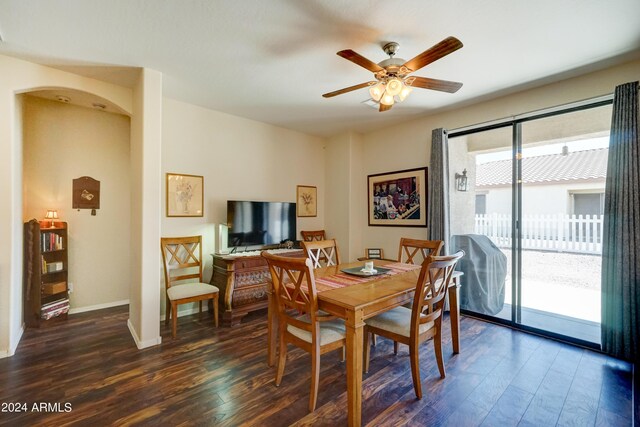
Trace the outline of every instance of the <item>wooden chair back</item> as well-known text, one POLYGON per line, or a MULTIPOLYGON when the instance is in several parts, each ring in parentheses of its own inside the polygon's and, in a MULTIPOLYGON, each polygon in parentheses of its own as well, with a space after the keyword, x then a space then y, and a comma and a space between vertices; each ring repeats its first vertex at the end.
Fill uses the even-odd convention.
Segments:
POLYGON ((303 330, 310 331, 315 341, 317 331, 315 326, 317 322, 317 292, 315 282, 314 271, 310 258, 281 257, 264 251, 260 254, 267 262, 271 276, 274 294, 276 299, 279 319, 282 327, 289 324, 303 330), (310 324, 296 319, 301 313, 309 313, 311 320, 310 324))
POLYGON ((318 268, 340 264, 340 258, 337 243, 335 239, 330 239, 328 240, 312 241, 308 242, 304 241, 302 242, 303 250, 307 253, 307 257, 312 261, 313 268, 318 268))
POLYGON ((411 321, 411 335, 414 336, 418 333, 420 325, 429 322, 434 322, 437 328, 440 329, 444 303, 444 298, 447 292, 452 279, 454 270, 457 263, 464 255, 464 251, 460 251, 455 254, 447 256, 430 256, 423 262, 416 288, 412 310, 411 321))
POLYGON ((424 240, 405 238, 401 238, 399 247, 398 262, 403 262, 409 264, 421 264, 430 256, 438 256, 443 246, 443 241, 437 240, 424 240))
POLYGON ((325 240, 325 230, 313 230, 309 231, 301 231, 301 235, 303 239, 303 241, 312 241, 316 240, 318 241, 325 240))
POLYGON ((196 279, 198 283, 202 283, 202 251, 201 236, 191 236, 189 237, 161 238, 161 247, 164 269, 164 276, 167 289, 177 282, 183 282, 196 279))

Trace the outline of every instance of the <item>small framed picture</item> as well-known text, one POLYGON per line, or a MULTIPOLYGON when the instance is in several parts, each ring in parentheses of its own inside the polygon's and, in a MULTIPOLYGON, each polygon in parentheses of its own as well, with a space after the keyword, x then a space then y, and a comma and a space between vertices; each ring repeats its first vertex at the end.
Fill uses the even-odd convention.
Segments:
POLYGON ((313 186, 309 186, 297 185, 297 195, 296 199, 297 215, 299 217, 317 217, 317 187, 313 186))
POLYGON ((203 209, 204 181, 203 176, 171 173, 166 173, 166 213, 167 217, 203 217, 203 209))
POLYGON ((366 258, 369 259, 382 259, 383 257, 383 252, 382 248, 367 248, 366 251, 366 258))
POLYGON ((406 226, 426 227, 427 221, 427 167, 370 175, 368 177, 368 225, 373 226, 406 226))

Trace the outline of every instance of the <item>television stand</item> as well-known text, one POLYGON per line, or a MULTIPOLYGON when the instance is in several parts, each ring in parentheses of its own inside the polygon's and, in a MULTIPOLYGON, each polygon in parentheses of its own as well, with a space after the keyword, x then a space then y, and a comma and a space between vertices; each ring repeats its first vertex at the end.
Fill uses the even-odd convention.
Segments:
MULTIPOLYGON (((219 305, 223 326, 234 326, 240 324, 242 318, 251 312, 260 309, 267 308, 268 302, 267 289, 270 277, 266 260, 260 256, 260 250, 228 254, 212 254, 213 260, 213 272, 210 283, 220 289, 219 305)), ((277 254, 281 256, 300 257, 305 257, 303 249, 269 249, 268 252, 277 254)))

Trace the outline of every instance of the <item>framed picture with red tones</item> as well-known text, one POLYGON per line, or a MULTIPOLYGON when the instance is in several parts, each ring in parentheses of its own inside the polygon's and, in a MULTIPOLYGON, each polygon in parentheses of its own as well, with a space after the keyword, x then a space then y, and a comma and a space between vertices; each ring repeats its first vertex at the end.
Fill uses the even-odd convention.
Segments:
POLYGON ((404 226, 426 227, 427 223, 427 167, 368 175, 368 225, 373 226, 404 226))

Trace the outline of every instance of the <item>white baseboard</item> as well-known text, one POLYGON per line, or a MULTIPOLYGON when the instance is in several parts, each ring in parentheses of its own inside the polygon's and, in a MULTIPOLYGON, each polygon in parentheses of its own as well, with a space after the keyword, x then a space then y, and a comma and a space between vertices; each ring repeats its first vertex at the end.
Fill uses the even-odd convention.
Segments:
MULTIPOLYGON (((180 317, 198 313, 199 311, 197 305, 195 306, 190 309, 180 310, 178 307, 178 317, 180 317)), ((166 317, 166 311, 165 314, 161 314, 160 321, 164 321, 166 317)), ((208 306, 203 306, 203 313, 209 312, 208 311, 208 306)))
POLYGON ((18 345, 25 330, 25 324, 23 323, 20 328, 19 331, 17 338, 14 343, 10 343, 10 348, 7 350, 0 351, 0 359, 10 357, 14 355, 18 345))
POLYGON ((136 345, 139 350, 161 344, 162 338, 163 337, 159 336, 153 339, 145 341, 141 341, 136 333, 135 329, 131 323, 130 319, 127 320, 127 325, 136 345))
POLYGON ((128 299, 124 300, 107 303, 100 304, 82 307, 72 308, 69 310, 69 314, 74 314, 91 311, 108 308, 130 304, 128 299))

